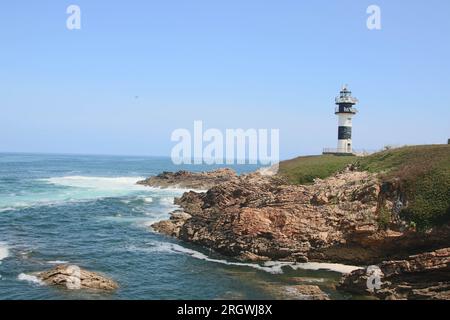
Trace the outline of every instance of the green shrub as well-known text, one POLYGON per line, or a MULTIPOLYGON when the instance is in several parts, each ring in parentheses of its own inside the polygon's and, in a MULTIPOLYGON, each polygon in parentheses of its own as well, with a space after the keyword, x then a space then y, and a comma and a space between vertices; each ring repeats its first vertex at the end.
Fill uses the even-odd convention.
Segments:
POLYGON ((392 219, 391 213, 387 208, 383 207, 380 210, 379 208, 378 216, 378 220, 377 220, 379 228, 385 230, 387 230, 389 227, 391 223, 391 217, 392 219))

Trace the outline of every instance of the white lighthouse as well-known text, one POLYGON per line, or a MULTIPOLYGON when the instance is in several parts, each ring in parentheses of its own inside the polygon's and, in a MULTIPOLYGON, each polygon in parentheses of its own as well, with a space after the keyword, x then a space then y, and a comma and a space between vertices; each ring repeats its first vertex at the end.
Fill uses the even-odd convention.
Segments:
POLYGON ((353 154, 352 135, 352 117, 359 111, 353 106, 359 102, 356 98, 352 97, 352 92, 348 90, 347 85, 344 85, 338 97, 336 97, 335 102, 337 106, 334 113, 338 116, 338 140, 337 149, 325 149, 323 154, 337 154, 344 155, 349 154, 349 155, 353 154))
POLYGON ((335 102, 337 106, 334 113, 338 116, 338 138, 337 153, 349 153, 349 154, 353 153, 352 138, 352 117, 359 111, 353 106, 359 102, 356 98, 352 97, 352 92, 348 90, 347 85, 344 85, 338 97, 336 97, 335 102))

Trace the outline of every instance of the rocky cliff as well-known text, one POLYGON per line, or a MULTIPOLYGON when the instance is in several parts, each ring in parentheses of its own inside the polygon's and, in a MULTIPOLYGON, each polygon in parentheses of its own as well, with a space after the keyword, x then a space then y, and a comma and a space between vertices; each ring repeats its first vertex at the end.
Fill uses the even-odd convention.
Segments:
POLYGON ((418 234, 403 224, 396 222, 399 195, 393 185, 386 186, 380 182, 375 174, 356 171, 350 167, 332 177, 323 180, 317 179, 313 185, 290 185, 280 178, 263 176, 257 173, 236 177, 215 186, 203 193, 188 192, 175 201, 182 209, 173 213, 171 219, 154 224, 153 228, 159 232, 211 248, 224 255, 243 260, 330 261, 364 265, 378 262, 385 258, 401 258, 420 252, 425 249, 435 249, 450 243, 449 230, 436 230, 427 234, 418 234), (396 228, 385 231, 379 217, 387 211, 392 212, 389 225, 396 228))
POLYGON ((406 148, 379 153, 366 159, 348 163, 346 168, 332 175, 327 171, 330 165, 340 166, 345 162, 338 158, 305 157, 294 160, 285 165, 285 174, 278 176, 269 176, 256 173, 238 176, 232 171, 225 170, 209 173, 192 174, 186 172, 168 173, 146 180, 141 184, 160 187, 177 186, 198 189, 209 189, 205 192, 188 192, 174 201, 181 208, 172 213, 169 220, 158 222, 152 226, 154 230, 182 240, 204 246, 224 255, 238 260, 255 262, 267 260, 337 262, 355 265, 377 267, 382 274, 382 285, 379 290, 368 291, 367 281, 370 276, 365 270, 356 271, 342 280, 338 289, 364 295, 369 294, 381 299, 450 299, 448 256, 450 242, 449 209, 450 173, 446 164, 450 161, 450 149, 439 146, 406 148), (431 157, 429 150, 435 150, 435 156, 431 157))

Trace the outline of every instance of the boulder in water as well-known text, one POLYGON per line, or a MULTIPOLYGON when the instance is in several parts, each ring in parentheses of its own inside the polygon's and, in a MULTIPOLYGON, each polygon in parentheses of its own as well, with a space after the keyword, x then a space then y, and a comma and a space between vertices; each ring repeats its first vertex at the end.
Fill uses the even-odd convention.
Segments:
POLYGON ((112 280, 93 272, 82 269, 75 265, 60 265, 48 271, 41 272, 36 275, 38 279, 49 285, 65 286, 67 289, 74 290, 86 289, 97 290, 112 291, 118 289, 118 284, 112 280))

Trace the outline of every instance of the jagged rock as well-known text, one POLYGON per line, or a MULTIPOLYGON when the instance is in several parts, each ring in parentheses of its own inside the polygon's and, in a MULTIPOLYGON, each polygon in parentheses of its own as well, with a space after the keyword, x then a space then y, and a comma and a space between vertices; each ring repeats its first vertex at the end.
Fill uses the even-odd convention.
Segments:
MULTIPOLYGON (((174 202, 183 209, 173 213, 171 219, 152 225, 155 230, 183 240, 205 246, 227 256, 244 261, 258 262, 272 260, 305 262, 312 261, 338 262, 356 265, 367 265, 387 261, 377 265, 384 278, 382 287, 372 294, 381 299, 449 299, 449 249, 437 250, 448 247, 450 240, 450 225, 442 225, 422 234, 406 227, 399 219, 399 211, 408 204, 398 182, 381 183, 375 174, 357 171, 353 167, 326 179, 316 179, 313 185, 290 185, 281 178, 257 173, 237 176, 213 185, 207 192, 188 192, 174 202), (391 221, 386 221, 382 213, 391 212, 391 221), (384 218, 382 226, 380 218, 384 218)), ((368 275, 364 270, 354 272, 343 280, 340 288, 357 294, 368 295, 367 280, 374 274, 368 275)), ((298 295, 318 297, 314 292, 317 288, 303 287, 289 290, 298 295)))
MULTIPOLYGON (((445 248, 434 251, 417 255, 411 256, 404 260, 386 261, 376 266, 379 270, 378 274, 363 269, 355 271, 343 277, 339 286, 339 289, 357 294, 368 295, 373 295, 378 298, 383 299, 395 300, 400 299, 427 299, 450 300, 450 248, 445 248)), ((367 269, 374 270, 373 265, 367 269)))
POLYGON ((187 220, 191 218, 191 215, 188 214, 184 212, 180 212, 176 211, 177 212, 172 213, 170 219, 171 220, 164 220, 156 223, 152 225, 152 229, 153 228, 159 232, 168 235, 172 237, 178 237, 180 232, 181 227, 184 225, 187 220))
POLYGON ((146 186, 166 188, 171 187, 175 187, 191 189, 206 190, 218 184, 238 178, 236 174, 233 170, 226 168, 217 170, 216 171, 195 173, 186 171, 179 171, 175 173, 168 172, 164 172, 156 176, 137 182, 137 184, 146 186))
POLYGON ((93 272, 88 271, 72 265, 60 265, 48 271, 41 272, 36 275, 38 279, 49 285, 63 286, 69 289, 74 290, 85 289, 111 291, 118 289, 118 284, 112 280, 93 272))
POLYGON ((268 257, 260 256, 250 252, 244 252, 235 258, 242 261, 251 262, 263 262, 271 260, 268 257))
POLYGON ((170 220, 157 223, 153 227, 156 231, 210 248, 224 255, 240 259, 276 260, 293 261, 329 261, 363 265, 376 263, 387 257, 400 258, 425 250, 438 248, 450 243, 450 234, 448 226, 426 234, 406 231, 387 231, 379 229, 378 214, 380 203, 385 207, 392 209, 399 195, 392 186, 383 191, 376 175, 371 173, 346 170, 326 179, 317 179, 313 185, 290 185, 276 176, 265 176, 255 173, 235 177, 225 182, 215 185, 206 192, 188 192, 174 202, 189 216, 179 216, 176 212, 170 220))

